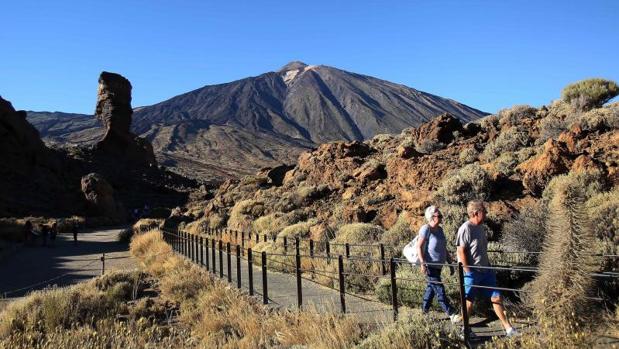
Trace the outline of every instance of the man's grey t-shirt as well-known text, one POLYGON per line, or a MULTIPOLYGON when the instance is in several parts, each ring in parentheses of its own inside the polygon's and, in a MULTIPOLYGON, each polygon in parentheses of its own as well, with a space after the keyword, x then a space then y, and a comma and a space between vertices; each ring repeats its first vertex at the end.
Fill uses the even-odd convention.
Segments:
MULTIPOLYGON (((424 251, 425 261, 431 263, 445 263, 446 261, 447 250, 446 249, 446 239, 443 231, 441 227, 437 227, 432 229, 427 223, 420 228, 419 233, 420 238, 427 238, 425 243, 427 248, 424 251)), ((430 266, 436 268, 440 268, 440 266, 430 266)))
POLYGON ((464 222, 457 231, 456 246, 464 247, 466 257, 469 265, 484 266, 490 266, 487 250, 488 241, 485 231, 482 225, 474 225, 469 221, 464 222))

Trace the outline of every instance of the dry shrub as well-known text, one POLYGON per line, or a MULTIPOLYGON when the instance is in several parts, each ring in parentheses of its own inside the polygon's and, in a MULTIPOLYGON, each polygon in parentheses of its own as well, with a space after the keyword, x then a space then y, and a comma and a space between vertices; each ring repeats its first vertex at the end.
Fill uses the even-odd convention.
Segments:
POLYGON ((163 220, 160 219, 142 218, 135 223, 132 228, 135 234, 141 234, 157 228, 162 224, 163 220))
POLYGON ((230 216, 228 220, 227 224, 229 228, 241 231, 246 231, 250 229, 253 220, 261 216, 264 212, 265 208, 263 203, 259 201, 250 199, 237 202, 233 207, 230 212, 230 216))
POLYGON ((287 239, 304 238, 309 237, 310 232, 310 228, 319 222, 315 219, 311 219, 304 222, 300 222, 286 227, 278 234, 278 238, 282 238, 286 237, 287 239))
POLYGON ((88 282, 64 288, 53 288, 34 292, 22 299, 9 304, 1 314, 0 321, 0 338, 24 332, 35 332, 43 334, 53 331, 58 328, 69 329, 73 327, 87 325, 92 327, 97 319, 113 317, 119 310, 124 302, 130 299, 133 284, 139 273, 116 272, 88 282))
POLYGON ((459 155, 459 161, 461 165, 464 165, 472 163, 478 160, 479 156, 479 152, 474 148, 476 147, 471 147, 464 149, 459 155))
POLYGON ((396 223, 383 234, 380 241, 383 243, 388 251, 385 251, 387 255, 400 255, 403 247, 414 238, 415 234, 411 229, 408 219, 408 212, 404 211, 398 217, 396 223))
POLYGON ((275 212, 259 218, 252 222, 253 231, 261 235, 266 235, 270 238, 276 235, 285 228, 307 218, 307 214, 301 210, 296 210, 288 213, 275 212))
POLYGON ((97 320, 93 326, 76 327, 67 329, 57 328, 47 333, 28 331, 14 333, 8 337, 0 338, 0 348, 24 349, 39 348, 193 348, 197 346, 190 336, 191 334, 188 330, 175 326, 154 326, 144 319, 130 322, 119 322, 112 319, 97 320))
POLYGON ((418 141, 415 145, 415 149, 418 153, 425 154, 429 154, 442 149, 446 146, 442 143, 437 141, 437 140, 430 139, 426 139, 419 142, 418 141))
POLYGON ((384 329, 370 336, 356 347, 360 349, 394 349, 421 348, 459 348, 465 345, 460 339, 458 331, 454 326, 450 326, 447 321, 437 321, 421 314, 420 312, 413 312, 413 313, 388 326, 384 329))
POLYGON ((537 315, 544 321, 565 321, 573 324, 583 325, 585 319, 592 319, 592 306, 589 298, 593 284, 591 273, 598 270, 591 253, 594 249, 595 237, 585 209, 586 188, 576 176, 563 175, 554 178, 551 184, 553 188, 552 195, 548 204, 548 218, 546 222, 548 234, 543 247, 543 252, 540 258, 538 277, 531 284, 531 303, 537 315))
POLYGON ((367 244, 378 241, 385 232, 381 226, 366 223, 352 223, 341 226, 337 232, 335 237, 332 242, 341 244, 345 243, 356 244, 367 244))
POLYGON ((517 127, 510 127, 500 133, 498 137, 491 142, 487 144, 482 154, 482 158, 487 161, 494 159, 506 152, 514 152, 529 145, 530 141, 529 131, 523 128, 517 127))
MULTIPOLYGON (((546 225, 540 224, 546 217, 546 209, 537 201, 534 205, 524 207, 513 219, 507 221, 503 226, 501 242, 507 251, 522 251, 535 252, 539 251, 546 236, 546 225)), ((531 262, 537 261, 535 257, 531 262)))
POLYGON ((439 202, 451 205, 465 205, 469 200, 480 199, 484 200, 488 198, 492 187, 492 182, 488 174, 476 163, 465 166, 456 172, 445 177, 437 190, 435 195, 439 202))
POLYGON ((592 222, 594 231, 598 239, 611 241, 619 245, 619 186, 610 192, 603 192, 592 196, 586 203, 587 211, 592 222))
POLYGON ((145 267, 147 271, 157 276, 162 275, 165 271, 164 264, 168 258, 173 255, 173 251, 170 245, 164 242, 162 232, 154 230, 146 233, 134 236, 130 244, 130 253, 139 260, 143 267, 145 267))
POLYGON ((177 256, 169 256, 163 265, 164 272, 160 279, 160 286, 162 297, 181 303, 196 298, 202 290, 208 287, 213 281, 203 273, 204 271, 194 264, 177 256))
POLYGON ((522 124, 524 119, 533 119, 536 115, 537 109, 528 105, 517 105, 510 108, 500 110, 497 114, 501 128, 514 126, 522 124))
POLYGON ((619 129, 619 107, 613 107, 594 109, 580 116, 578 121, 577 121, 583 130, 594 131, 600 131, 604 132, 610 130, 619 129))

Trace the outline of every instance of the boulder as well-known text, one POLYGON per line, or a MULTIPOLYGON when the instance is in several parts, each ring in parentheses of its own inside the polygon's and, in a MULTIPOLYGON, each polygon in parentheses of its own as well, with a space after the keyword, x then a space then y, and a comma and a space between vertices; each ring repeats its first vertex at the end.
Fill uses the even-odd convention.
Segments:
POLYGON ((423 124, 416 129, 412 130, 412 135, 416 142, 417 143, 427 140, 432 140, 447 144, 454 140, 454 136, 453 134, 455 131, 462 132, 463 128, 462 123, 458 119, 447 113, 445 113, 440 115, 428 122, 423 124))
POLYGON ((125 220, 127 216, 127 213, 121 204, 115 200, 114 194, 114 190, 110 184, 98 173, 91 173, 81 178, 81 188, 90 210, 91 214, 98 216, 102 216, 120 220, 125 220))
POLYGON ((544 145, 544 149, 540 155, 532 158, 519 165, 517 169, 522 175, 522 182, 525 189, 535 195, 540 195, 548 183, 554 176, 568 172, 572 164, 572 159, 567 147, 564 143, 549 139, 544 145))

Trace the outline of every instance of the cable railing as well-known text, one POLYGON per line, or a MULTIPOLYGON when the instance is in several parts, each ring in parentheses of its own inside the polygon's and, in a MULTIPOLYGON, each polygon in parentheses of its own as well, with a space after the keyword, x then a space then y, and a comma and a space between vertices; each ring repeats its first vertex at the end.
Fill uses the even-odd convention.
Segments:
MULTIPOLYGON (((277 296, 279 298, 296 296, 296 304, 300 309, 303 305, 303 281, 317 283, 328 288, 338 296, 340 311, 345 314, 349 312, 347 298, 354 297, 391 306, 393 319, 397 320, 401 303, 398 296, 399 291, 416 291, 423 292, 423 287, 409 288, 410 284, 424 286, 430 283, 452 287, 458 290, 463 323, 465 341, 468 343, 471 331, 466 307, 464 266, 460 263, 424 263, 430 267, 448 267, 458 271, 449 281, 429 281, 423 276, 416 279, 396 274, 397 270, 408 267, 416 270, 419 266, 411 264, 405 259, 397 257, 386 257, 384 253, 377 256, 360 256, 350 254, 350 247, 357 245, 343 243, 331 244, 321 241, 325 249, 318 253, 317 244, 309 239, 304 250, 301 239, 281 239, 282 245, 276 246, 274 252, 252 250, 256 240, 264 242, 266 238, 253 235, 245 236, 241 233, 214 231, 215 234, 205 236, 192 234, 183 231, 173 232, 164 230, 164 237, 174 250, 222 278, 226 277, 229 283, 233 282, 232 258, 236 259, 235 263, 237 288, 242 288, 242 277, 247 277, 247 287, 251 296, 260 294, 264 304, 273 303, 269 293, 268 273, 275 271, 289 272, 295 278, 296 292, 277 296), (389 295, 387 304, 375 299, 350 292, 349 289, 356 287, 362 288, 368 285, 358 284, 358 278, 376 281, 383 280, 388 283, 389 295), (344 245, 343 253, 335 254, 327 249, 344 245), (254 284, 254 272, 261 273, 261 285, 254 284), (222 236, 235 236, 239 239, 221 240, 222 236), (320 282, 321 277, 329 282, 320 282), (361 271, 360 265, 367 267, 361 271)), ((467 268, 483 271, 522 273, 532 276, 538 272, 538 268, 533 266, 469 266, 467 268)), ((529 292, 520 288, 501 287, 474 284, 466 286, 475 289, 487 289, 503 291, 516 295, 529 292)), ((619 272, 600 272, 591 274, 595 277, 619 278, 619 272)), ((359 244, 358 247, 378 247, 384 251, 384 245, 359 244)), ((603 258, 616 258, 616 255, 598 254, 603 258)), ((267 243, 278 239, 266 239, 267 243)), ((536 251, 527 254, 540 254, 536 251)), ((505 253, 519 253, 513 251, 505 253)))

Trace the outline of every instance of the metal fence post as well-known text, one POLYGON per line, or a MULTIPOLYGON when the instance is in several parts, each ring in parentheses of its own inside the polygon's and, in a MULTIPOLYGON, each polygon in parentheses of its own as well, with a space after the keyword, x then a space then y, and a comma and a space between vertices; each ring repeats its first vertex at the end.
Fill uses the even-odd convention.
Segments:
POLYGON ((390 268, 391 290, 391 294, 393 309, 394 321, 397 321, 398 315, 398 302, 397 295, 396 272, 396 266, 395 259, 391 257, 390 262, 390 268))
POLYGON ((242 249, 245 249, 245 233, 243 232, 241 232, 241 243, 242 249))
POLYGON ((263 234, 263 240, 266 244, 267 240, 267 235, 265 234, 263 234))
POLYGON ((209 240, 208 238, 209 237, 205 238, 205 249, 204 247, 205 255, 205 265, 208 272, 210 270, 209 265, 209 240))
POLYGON ((230 242, 227 242, 226 245, 227 264, 227 274, 228 282, 230 283, 232 282, 231 267, 231 249, 230 242))
POLYGON ((105 253, 103 253, 101 257, 100 258, 100 259, 102 263, 102 270, 101 275, 104 275, 105 273, 105 253))
MULTIPOLYGON (((301 268, 301 258, 298 249, 298 243, 297 245, 297 253, 295 257, 296 257, 296 266, 295 264, 297 291, 297 302, 298 308, 302 308, 302 289, 301 268)), ((298 242, 298 238, 297 241, 298 242)))
POLYGON ((211 268, 213 273, 215 274, 216 272, 216 241, 214 238, 211 240, 212 250, 212 263, 211 268))
POLYGON ((466 297, 464 289, 464 272, 462 262, 458 262, 458 278, 460 297, 461 306, 462 310, 463 329, 464 341, 466 346, 469 347, 470 334, 469 319, 467 310, 466 305, 466 297))
POLYGON ((327 259, 327 263, 330 264, 331 257, 330 244, 329 240, 327 240, 326 243, 326 251, 327 259))
POLYGON ((384 244, 381 243, 379 246, 380 250, 381 269, 381 271, 382 275, 386 275, 385 255, 385 253, 384 244))
POLYGON ((287 253, 288 248, 288 244, 287 237, 284 236, 283 238, 284 248, 285 253, 287 253))
POLYGON ((309 242, 310 257, 314 258, 314 243, 313 239, 310 239, 309 242))
POLYGON ((239 290, 242 286, 241 279, 241 252, 240 245, 237 244, 236 247, 236 258, 237 278, 237 288, 239 288, 239 290))
POLYGON ((295 237, 295 255, 299 255, 300 253, 300 241, 298 237, 295 237))
POLYGON ((266 252, 263 251, 261 254, 262 269, 262 273, 263 293, 263 304, 268 304, 268 296, 267 275, 267 263, 266 252))
POLYGON ((339 285, 339 289, 340 299, 341 309, 342 313, 346 313, 345 292, 345 279, 343 267, 343 258, 340 254, 338 257, 338 267, 339 285))
POLYGON ((347 260, 350 256, 350 245, 349 243, 345 243, 345 253, 347 260))
POLYGON ((255 233, 255 240, 257 245, 259 242, 259 237, 260 237, 258 233, 255 233))
POLYGON ((204 241, 202 236, 200 236, 199 239, 200 258, 200 262, 201 266, 204 266, 204 241))
POLYGON ((253 257, 252 250, 250 247, 247 252, 248 262, 248 275, 249 291, 249 295, 252 296, 254 295, 253 274, 253 257))
POLYGON ((223 262, 223 245, 222 240, 219 240, 218 242, 219 254, 219 266, 220 278, 223 278, 224 269, 223 262))

